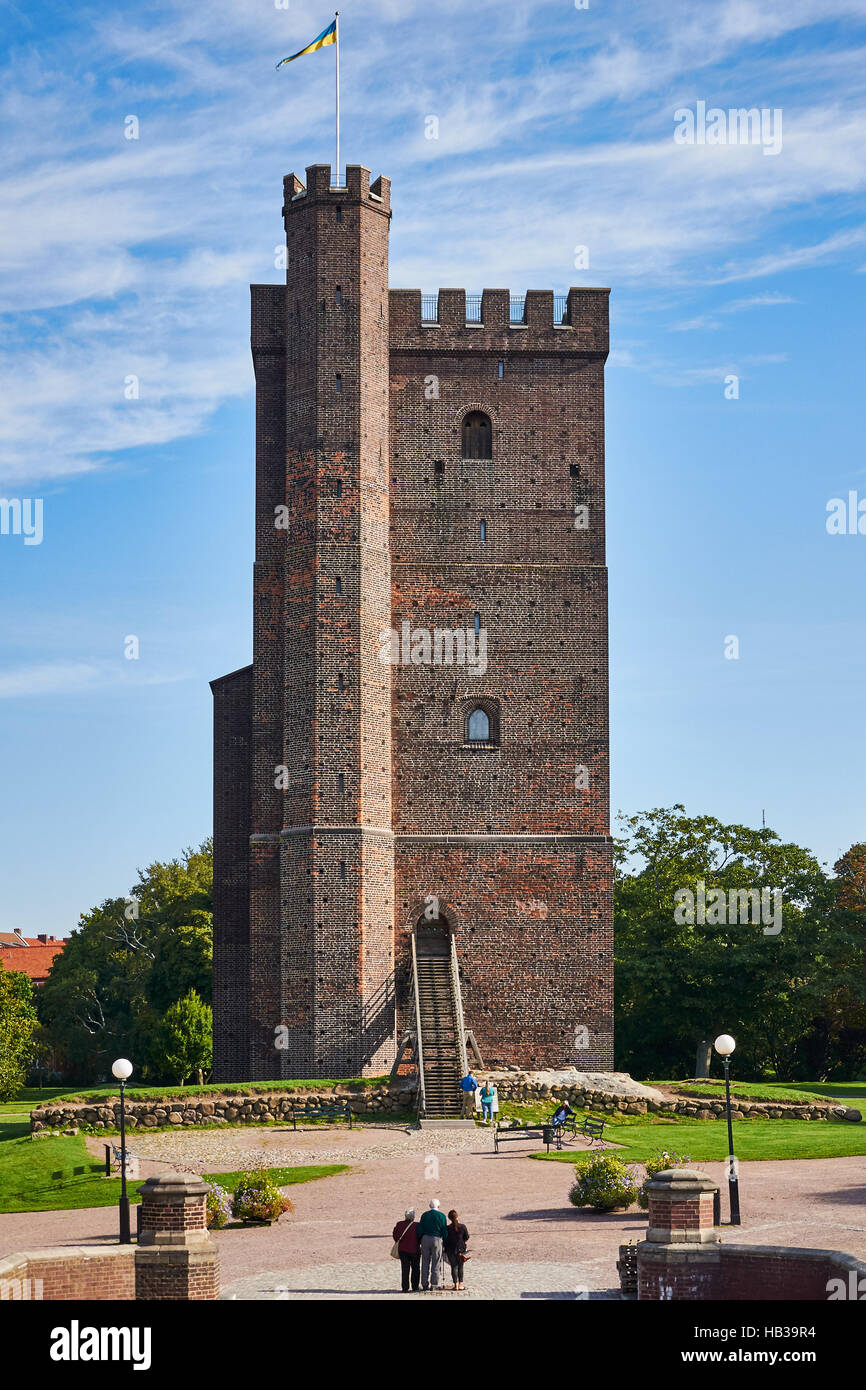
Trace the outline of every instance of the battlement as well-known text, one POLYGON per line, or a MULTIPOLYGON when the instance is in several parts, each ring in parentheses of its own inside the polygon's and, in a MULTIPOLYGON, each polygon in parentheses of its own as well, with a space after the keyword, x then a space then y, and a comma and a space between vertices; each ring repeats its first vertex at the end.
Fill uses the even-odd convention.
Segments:
POLYGON ((542 338, 546 347, 564 351, 581 350, 606 353, 608 349, 608 288, 571 287, 566 295, 556 295, 551 290, 528 290, 523 296, 515 296, 507 289, 486 289, 479 295, 468 295, 464 289, 440 289, 436 295, 425 295, 419 290, 390 290, 389 301, 392 347, 424 347, 435 351, 442 343, 436 329, 460 333, 463 346, 486 346, 492 334, 500 347, 503 336, 508 336, 510 349, 521 349, 524 337, 536 347, 542 338))
POLYGON ((295 210, 315 202, 328 202, 332 205, 365 203, 390 217, 390 180, 381 175, 371 184, 369 168, 359 165, 347 165, 345 186, 333 186, 331 182, 331 166, 327 164, 317 164, 306 168, 306 183, 293 173, 284 177, 284 201, 282 209, 284 220, 295 210))

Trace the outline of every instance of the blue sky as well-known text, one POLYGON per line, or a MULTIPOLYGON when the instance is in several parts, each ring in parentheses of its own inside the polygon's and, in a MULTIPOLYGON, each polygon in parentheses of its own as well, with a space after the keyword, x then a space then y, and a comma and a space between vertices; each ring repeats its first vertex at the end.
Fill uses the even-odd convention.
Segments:
MULTIPOLYGON (((672 0, 660 6, 613 0, 504 5, 483 0, 342 0, 343 158, 393 178, 392 286, 552 288, 598 283, 613 288, 607 431, 614 812, 672 803, 776 830, 830 861, 863 835, 866 535, 828 535, 827 502, 866 490, 863 432, 863 292, 866 287, 866 0, 672 0), (706 106, 781 109, 782 148, 675 142, 676 110, 706 106), (589 267, 575 270, 575 246, 588 247, 589 267), (439 139, 425 138, 428 115, 439 117, 439 139), (724 657, 730 635, 739 638, 739 659, 724 657), (739 398, 724 395, 731 374, 739 379, 739 398)), ((310 41, 332 17, 321 5, 244 0, 107 7, 0 3, 2 38, 0 219, 0 497, 43 499, 43 543, 0 534, 0 929, 67 933, 90 905, 131 888, 138 866, 199 841, 211 826, 211 678, 247 663, 251 651, 253 380, 248 348, 248 282, 277 280, 282 175, 333 158, 333 49, 274 72, 275 62, 310 41), (139 638, 138 660, 123 656, 129 635, 139 638), (127 117, 138 117, 139 139, 125 139, 127 117)))

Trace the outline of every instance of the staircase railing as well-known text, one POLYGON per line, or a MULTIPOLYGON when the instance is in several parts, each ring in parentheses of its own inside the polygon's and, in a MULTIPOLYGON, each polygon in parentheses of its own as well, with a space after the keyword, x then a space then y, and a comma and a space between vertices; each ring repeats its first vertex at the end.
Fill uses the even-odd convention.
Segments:
POLYGON ((416 1057, 418 1073, 418 1107, 419 1115, 426 1112, 426 1106, 422 1032, 421 1028, 420 997, 417 962, 416 940, 414 931, 411 936, 412 972, 416 1033, 416 1057))
POLYGON ((460 1071, 461 1078, 467 1075, 469 1069, 466 1049, 463 1011, 455 937, 452 933, 451 938, 450 964, 457 1036, 460 1071))

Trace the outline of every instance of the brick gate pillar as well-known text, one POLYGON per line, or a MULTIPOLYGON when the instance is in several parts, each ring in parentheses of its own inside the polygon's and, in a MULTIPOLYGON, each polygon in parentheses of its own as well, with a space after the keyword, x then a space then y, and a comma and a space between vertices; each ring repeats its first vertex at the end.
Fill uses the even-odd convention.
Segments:
POLYGON ((708 1175, 690 1169, 669 1169, 660 1172, 644 1185, 649 1199, 649 1226, 646 1240, 637 1246, 638 1276, 638 1298, 644 1300, 710 1299, 714 1297, 720 1274, 719 1238, 713 1224, 713 1203, 717 1185, 708 1175))
POLYGON ((138 1242, 135 1258, 136 1300, 211 1300, 219 1297, 219 1253, 206 1228, 206 1184, 198 1177, 170 1173, 149 1178, 142 1187, 138 1242))

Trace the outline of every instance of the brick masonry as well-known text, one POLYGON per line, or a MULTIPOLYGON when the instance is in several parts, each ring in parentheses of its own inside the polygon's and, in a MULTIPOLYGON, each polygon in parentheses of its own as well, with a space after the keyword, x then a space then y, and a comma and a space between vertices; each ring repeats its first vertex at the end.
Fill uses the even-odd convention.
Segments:
POLYGON ((253 666, 215 682, 215 1075, 221 1080, 377 1074, 389 1069, 408 1000, 409 937, 431 896, 456 937, 466 1017, 490 1065, 612 1067, 612 873, 608 794, 608 672, 604 507, 604 363, 608 351, 607 290, 571 289, 560 325, 551 291, 528 291, 523 323, 511 323, 509 290, 484 290, 480 323, 467 323, 465 291, 440 290, 436 324, 423 323, 421 291, 388 290, 389 181, 349 165, 346 188, 333 189, 328 165, 285 179, 286 286, 252 286, 252 345, 257 391, 253 666), (382 664, 383 631, 475 629, 486 633, 487 669, 456 664, 382 664), (492 423, 492 459, 463 460, 462 426, 474 410, 492 423), (479 703, 492 720, 491 744, 466 746, 467 716, 479 703), (589 1029, 590 1047, 574 1048, 578 1025, 589 1029), (585 767, 587 787, 576 787, 576 768, 585 767))
POLYGON ((0 1261, 0 1299, 83 1300, 146 1300, 197 1301, 218 1299, 220 1290, 219 1251, 206 1230, 206 1186, 200 1179, 187 1175, 170 1173, 148 1179, 142 1187, 138 1245, 59 1247, 17 1253, 0 1261))
POLYGON ((713 1225, 713 1197, 718 1187, 706 1174, 684 1169, 661 1172, 645 1184, 649 1199, 649 1221, 647 1238, 637 1246, 638 1299, 650 1301, 825 1301, 834 1296, 860 1298, 866 1295, 866 1264, 840 1251, 777 1246, 729 1245, 722 1243, 713 1225))

